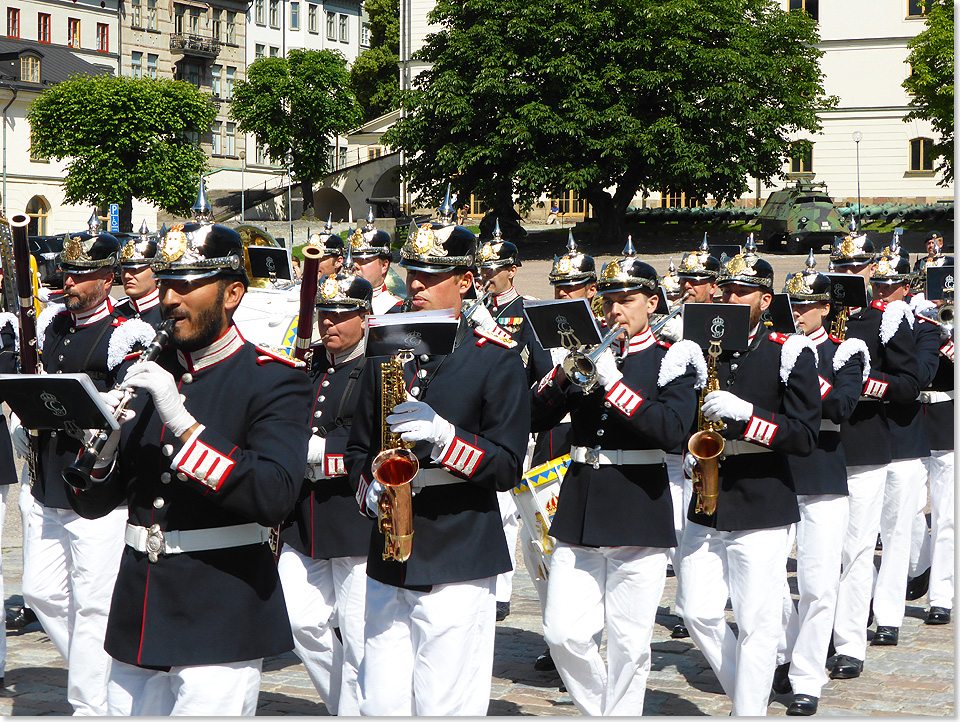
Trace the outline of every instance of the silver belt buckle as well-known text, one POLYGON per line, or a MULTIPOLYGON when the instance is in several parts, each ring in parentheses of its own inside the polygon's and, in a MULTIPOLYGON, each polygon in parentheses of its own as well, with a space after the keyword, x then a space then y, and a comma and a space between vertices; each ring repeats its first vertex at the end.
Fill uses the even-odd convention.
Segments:
POLYGON ((585 462, 592 465, 595 470, 598 470, 600 466, 600 446, 597 446, 592 449, 586 449, 585 456, 585 462))
POLYGON ((920 399, 919 399, 921 403, 930 403, 930 401, 931 397, 929 393, 924 391, 920 393, 920 399))
POLYGON ((165 547, 165 542, 164 535, 158 524, 154 524, 149 528, 144 550, 147 552, 149 562, 157 562, 160 553, 162 553, 165 547))

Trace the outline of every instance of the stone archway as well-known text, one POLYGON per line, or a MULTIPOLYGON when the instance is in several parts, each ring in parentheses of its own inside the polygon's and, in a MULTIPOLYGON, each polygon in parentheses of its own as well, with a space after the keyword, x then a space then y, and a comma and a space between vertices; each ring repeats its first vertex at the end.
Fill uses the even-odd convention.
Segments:
POLYGON ((400 166, 398 164, 386 170, 377 180, 371 197, 398 197, 400 186, 400 166))
POLYGON ((314 205, 316 217, 324 222, 331 214, 334 222, 344 222, 352 220, 350 203, 340 191, 329 187, 322 187, 314 191, 314 205))

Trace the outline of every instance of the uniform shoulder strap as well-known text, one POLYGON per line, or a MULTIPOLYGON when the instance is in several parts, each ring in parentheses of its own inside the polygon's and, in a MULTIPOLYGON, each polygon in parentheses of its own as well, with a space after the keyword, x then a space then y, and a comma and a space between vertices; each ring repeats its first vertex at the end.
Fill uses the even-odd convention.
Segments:
POLYGON ((340 400, 334 420, 327 424, 321 425, 318 429, 317 433, 324 437, 329 433, 336 428, 352 425, 353 413, 345 414, 355 386, 358 379, 367 361, 367 356, 361 356, 356 365, 351 371, 340 400))

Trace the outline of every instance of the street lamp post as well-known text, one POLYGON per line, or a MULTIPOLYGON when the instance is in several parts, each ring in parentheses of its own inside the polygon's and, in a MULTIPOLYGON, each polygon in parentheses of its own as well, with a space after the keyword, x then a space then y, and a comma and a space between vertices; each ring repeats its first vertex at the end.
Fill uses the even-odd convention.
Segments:
POLYGON ((241 163, 241 219, 241 223, 245 223, 245 160, 246 156, 245 151, 240 151, 239 156, 241 163))
POLYGON ((855 142, 856 146, 856 161, 857 183, 857 230, 860 231, 861 221, 861 205, 860 184, 859 161, 859 143, 862 138, 862 134, 860 131, 856 131, 852 134, 852 138, 855 142))
POLYGON ((288 207, 289 237, 286 245, 288 250, 292 252, 293 242, 293 229, 292 206, 292 169, 293 157, 292 152, 288 151, 285 157, 286 167, 288 178, 288 194, 287 192, 288 207))

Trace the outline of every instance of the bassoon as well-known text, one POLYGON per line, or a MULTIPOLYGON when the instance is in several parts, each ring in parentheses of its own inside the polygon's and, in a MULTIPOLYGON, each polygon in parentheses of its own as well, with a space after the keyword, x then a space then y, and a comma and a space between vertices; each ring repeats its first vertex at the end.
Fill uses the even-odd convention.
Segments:
POLYGON ((304 264, 301 279, 299 312, 294 352, 294 357, 305 362, 308 371, 311 365, 313 328, 318 287, 319 265, 322 251, 315 247, 308 245, 303 248, 304 264))
MULTIPOLYGON (((18 299, 20 374, 35 374, 40 372, 37 343, 36 309, 31 278, 31 258, 27 234, 27 229, 30 219, 26 214, 20 213, 12 215, 9 224, 11 229, 16 287, 18 299)), ((37 459, 39 438, 35 431, 29 431, 30 452, 27 461, 31 486, 37 478, 37 459)))

